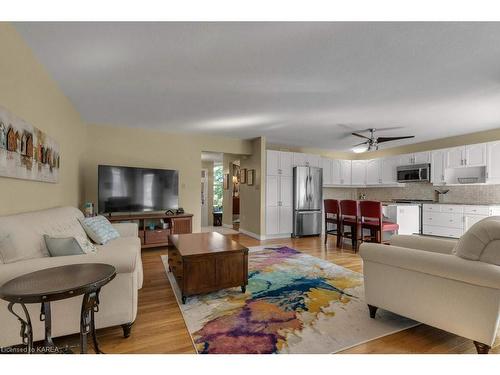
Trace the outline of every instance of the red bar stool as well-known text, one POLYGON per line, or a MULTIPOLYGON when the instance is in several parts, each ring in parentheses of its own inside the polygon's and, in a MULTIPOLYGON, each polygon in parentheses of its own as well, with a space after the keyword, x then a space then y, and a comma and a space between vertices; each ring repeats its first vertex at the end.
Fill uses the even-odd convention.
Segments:
POLYGON ((330 199, 326 199, 324 202, 325 224, 325 245, 327 242, 327 235, 336 235, 337 239, 336 246, 340 248, 341 239, 341 235, 340 231, 341 227, 340 222, 340 206, 338 200, 330 199), (332 229, 328 229, 329 224, 334 227, 332 229))
POLYGON ((359 205, 360 209, 362 242, 363 241, 367 240, 379 243, 387 243, 387 241, 383 241, 383 232, 392 232, 397 235, 399 224, 383 220, 382 203, 377 201, 360 201, 359 205), (370 232, 370 236, 364 236, 363 230, 367 228, 370 232))
POLYGON ((341 249, 343 246, 343 238, 350 238, 352 242, 352 247, 355 252, 357 251, 357 245, 359 234, 359 206, 357 201, 353 200, 343 200, 340 202, 341 214, 341 249), (345 227, 349 227, 351 231, 347 232, 345 231, 345 227))

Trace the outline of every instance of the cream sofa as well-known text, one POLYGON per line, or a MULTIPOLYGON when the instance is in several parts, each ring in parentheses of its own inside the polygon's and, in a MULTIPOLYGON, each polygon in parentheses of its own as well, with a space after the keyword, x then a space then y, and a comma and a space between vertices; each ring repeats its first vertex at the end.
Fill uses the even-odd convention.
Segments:
MULTIPOLYGON (((20 275, 47 268, 76 263, 107 263, 116 267, 117 277, 101 289, 99 311, 96 315, 96 328, 101 328, 122 325, 125 337, 129 336, 131 326, 137 316, 138 290, 142 287, 143 277, 140 242, 137 225, 132 223, 113 224, 121 236, 103 246, 97 246, 97 253, 49 258, 42 234, 55 235, 86 235, 78 220, 84 215, 75 207, 60 207, 45 210, 0 217, 0 238, 10 237, 15 252, 16 262, 0 263, 0 285, 20 275)), ((51 303, 52 311, 52 337, 78 333, 82 296, 51 303)), ((0 300, 0 348, 21 343, 19 322, 7 309, 8 302, 0 300)), ((43 323, 39 321, 40 304, 29 304, 28 308, 33 326, 33 337, 35 341, 43 339, 44 335, 43 323)))
MULTIPOLYGON (((417 236, 399 236, 392 237, 390 246, 372 243, 363 243, 360 248, 360 254, 363 259, 365 290, 365 298, 370 311, 370 316, 374 319, 377 308, 381 308, 475 341, 477 353, 487 353, 495 340, 499 325, 500 297, 500 266, 480 261, 465 259, 454 254, 453 250, 459 241, 417 236)), ((496 240, 491 239, 493 247, 497 246, 496 240)), ((483 239, 483 246, 489 242, 483 239)))

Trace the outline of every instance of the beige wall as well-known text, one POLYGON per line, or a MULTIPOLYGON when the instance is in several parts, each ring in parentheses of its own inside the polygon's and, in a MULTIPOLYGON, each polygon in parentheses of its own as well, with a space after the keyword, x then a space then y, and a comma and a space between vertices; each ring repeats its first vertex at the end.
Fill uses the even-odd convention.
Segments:
POLYGON ((296 152, 301 153, 317 154, 327 158, 338 159, 344 159, 346 160, 355 159, 356 154, 349 152, 336 151, 324 149, 292 146, 281 145, 275 144, 267 144, 266 149, 278 151, 296 152))
POLYGON ((241 158, 241 168, 250 169, 255 169, 255 174, 254 185, 240 184, 240 230, 250 232, 259 235, 265 234, 265 176, 263 176, 262 171, 265 171, 265 157, 266 145, 265 138, 261 137, 252 141, 253 152, 251 156, 241 158))
POLYGON ((56 184, 0 177, 0 215, 27 211, 63 205, 79 206, 83 198, 83 194, 80 173, 80 160, 84 151, 86 140, 86 128, 79 114, 71 103, 48 74, 42 65, 38 63, 31 50, 11 24, 5 23, 0 23, 0 104, 14 114, 45 132, 56 140, 60 144, 61 162, 61 170, 59 176, 59 183, 56 184))
POLYGON ((169 133, 151 130, 97 125, 89 125, 87 151, 83 159, 85 192, 86 200, 97 202, 97 168, 98 164, 174 169, 179 170, 179 205, 184 208, 186 212, 194 214, 193 229, 197 233, 201 229, 200 178, 200 160, 202 151, 213 151, 240 154, 251 154, 252 146, 250 141, 229 138, 186 134, 169 133))
POLYGON ((214 161, 202 161, 201 168, 207 170, 207 191, 208 189, 206 200, 207 198, 207 220, 208 226, 213 226, 213 209, 214 187, 213 185, 214 181, 214 161))

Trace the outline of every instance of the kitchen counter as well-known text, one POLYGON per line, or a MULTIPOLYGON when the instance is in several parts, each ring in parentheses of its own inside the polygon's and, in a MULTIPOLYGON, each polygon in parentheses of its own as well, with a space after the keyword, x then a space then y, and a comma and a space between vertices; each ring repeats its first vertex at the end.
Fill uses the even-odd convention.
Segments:
POLYGON ((415 203, 401 202, 402 203, 387 201, 382 201, 383 206, 392 205, 411 205, 426 204, 430 204, 451 205, 465 205, 484 206, 500 206, 500 203, 475 203, 453 202, 413 202, 415 203))

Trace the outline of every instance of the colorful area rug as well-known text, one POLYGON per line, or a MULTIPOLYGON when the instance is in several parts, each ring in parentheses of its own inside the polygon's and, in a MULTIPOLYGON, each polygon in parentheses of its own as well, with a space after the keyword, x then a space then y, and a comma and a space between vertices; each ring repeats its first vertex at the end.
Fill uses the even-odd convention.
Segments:
MULTIPOLYGON (((200 353, 334 353, 365 342, 415 326, 417 322, 382 310, 378 310, 376 319, 370 319, 367 306, 363 300, 363 275, 332 263, 303 253, 288 247, 268 248, 258 247, 249 250, 249 283, 245 294, 238 288, 226 289, 218 292, 188 298, 186 304, 179 304, 196 349, 200 353)), ((168 270, 167 257, 161 258, 166 266, 167 275, 179 302, 180 293, 173 276, 168 270)))

